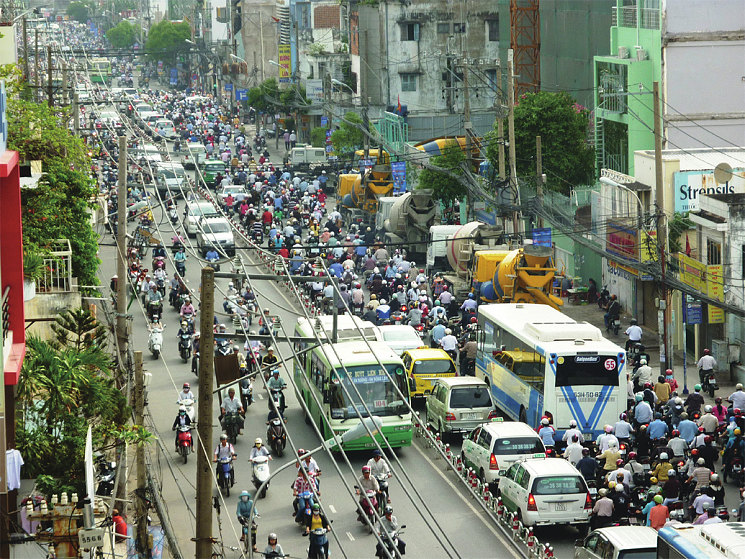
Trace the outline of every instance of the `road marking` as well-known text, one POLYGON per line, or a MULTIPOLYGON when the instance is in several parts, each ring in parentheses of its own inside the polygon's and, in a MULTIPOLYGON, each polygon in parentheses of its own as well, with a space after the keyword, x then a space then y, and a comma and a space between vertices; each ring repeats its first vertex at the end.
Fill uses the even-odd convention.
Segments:
POLYGON ((262 394, 260 393, 257 394, 257 395, 260 400, 263 400, 264 399, 262 394))
POLYGON ((485 519, 483 515, 484 511, 475 507, 461 492, 432 460, 414 443, 411 444, 412 448, 415 448, 419 453, 439 475, 453 490, 458 497, 463 501, 482 522, 486 528, 490 530, 504 545, 516 559, 522 559, 522 556, 512 548, 512 542, 508 539, 498 530, 485 519))
POLYGON ((336 514, 337 511, 333 505, 328 505, 328 507, 331 513, 336 514))
POLYGON ((346 534, 350 541, 351 542, 355 541, 355 539, 351 533, 347 531, 346 534))

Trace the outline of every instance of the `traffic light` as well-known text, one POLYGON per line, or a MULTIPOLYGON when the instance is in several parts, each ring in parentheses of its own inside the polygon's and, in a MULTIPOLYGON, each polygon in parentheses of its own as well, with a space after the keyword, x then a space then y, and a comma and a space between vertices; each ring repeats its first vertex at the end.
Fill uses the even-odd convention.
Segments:
POLYGON ((242 26, 242 0, 229 0, 232 2, 233 26, 233 33, 236 34, 241 30, 242 26))

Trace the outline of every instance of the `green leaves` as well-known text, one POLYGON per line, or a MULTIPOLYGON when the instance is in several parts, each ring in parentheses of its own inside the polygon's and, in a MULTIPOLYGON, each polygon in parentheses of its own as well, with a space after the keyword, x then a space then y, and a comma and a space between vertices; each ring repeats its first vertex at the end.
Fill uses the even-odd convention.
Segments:
POLYGON ((316 127, 312 129, 310 134, 311 144, 314 147, 324 147, 326 144, 326 137, 327 127, 316 127))
POLYGON ((362 119, 357 113, 351 112, 347 112, 344 116, 339 128, 332 133, 331 139, 334 150, 340 157, 351 156, 355 151, 363 147, 364 135, 361 127, 362 123, 362 119))
POLYGON ((248 105, 254 107, 256 110, 266 112, 274 109, 274 103, 270 100, 279 98, 279 90, 278 83, 276 78, 269 78, 256 87, 248 89, 248 105))
MULTIPOLYGON (((515 126, 515 145, 518 176, 535 176, 535 168, 536 136, 541 135, 543 166, 547 176, 547 187, 567 193, 572 186, 586 184, 592 181, 594 169, 594 150, 589 144, 587 138, 589 119, 589 111, 576 103, 567 92, 540 92, 522 95, 517 101, 514 112, 515 126)), ((495 169, 498 165, 498 146, 501 139, 496 136, 496 128, 487 137, 487 158, 495 169)))
MULTIPOLYGON (((440 201, 446 206, 463 197, 465 193, 463 187, 449 175, 445 173, 425 168, 420 172, 417 188, 433 189, 433 198, 440 201)), ((446 145, 443 149, 443 154, 432 158, 431 163, 437 166, 448 170, 458 175, 462 174, 463 170, 462 166, 465 161, 465 156, 459 145, 453 143, 446 145)))
POLYGON ((88 2, 78 1, 74 1, 69 3, 66 13, 73 19, 81 23, 86 23, 90 17, 92 12, 91 6, 88 2))
POLYGON ((117 25, 106 32, 106 37, 114 48, 128 48, 135 44, 139 38, 140 30, 139 26, 131 23, 126 20, 122 20, 117 25))
POLYGON ((176 22, 172 22, 168 20, 162 20, 150 28, 146 42, 145 49, 150 59, 156 61, 162 60, 174 63, 176 55, 179 51, 187 50, 185 41, 191 38, 191 30, 189 25, 186 21, 176 22))

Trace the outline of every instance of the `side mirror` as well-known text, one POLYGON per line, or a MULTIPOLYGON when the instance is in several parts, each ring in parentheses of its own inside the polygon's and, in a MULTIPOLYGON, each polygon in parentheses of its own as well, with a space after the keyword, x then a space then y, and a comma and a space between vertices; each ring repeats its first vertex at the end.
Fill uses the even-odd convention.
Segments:
POLYGON ((416 391, 416 382, 414 378, 413 377, 409 377, 409 388, 410 392, 412 392, 416 391))
POLYGON ((404 529, 408 526, 405 525, 401 525, 400 529, 404 529))
POLYGON ((575 547, 583 547, 584 545, 584 541, 583 539, 582 539, 575 540, 575 544, 574 542, 575 547))

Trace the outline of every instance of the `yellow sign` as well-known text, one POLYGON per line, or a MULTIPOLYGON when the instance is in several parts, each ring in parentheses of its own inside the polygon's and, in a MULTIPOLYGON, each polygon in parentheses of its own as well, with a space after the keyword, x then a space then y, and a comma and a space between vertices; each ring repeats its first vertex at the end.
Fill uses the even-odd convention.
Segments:
POLYGON ((703 292, 706 284, 705 278, 706 270, 706 265, 689 257, 682 253, 677 254, 680 270, 680 280, 687 285, 699 291, 703 292))
POLYGON ((291 55, 291 46, 288 44, 279 44, 278 47, 279 69, 279 83, 289 83, 291 80, 291 68, 292 64, 291 55))
POLYGON ((657 233, 656 230, 645 231, 641 230, 640 233, 640 262, 644 263, 658 259, 657 233))
MULTIPOLYGON (((708 296, 719 301, 724 301, 723 276, 723 267, 720 263, 719 265, 710 265, 706 266, 706 291, 708 296)), ((708 306, 708 321, 710 324, 719 323, 724 323, 725 319, 724 310, 710 304, 708 306)))

